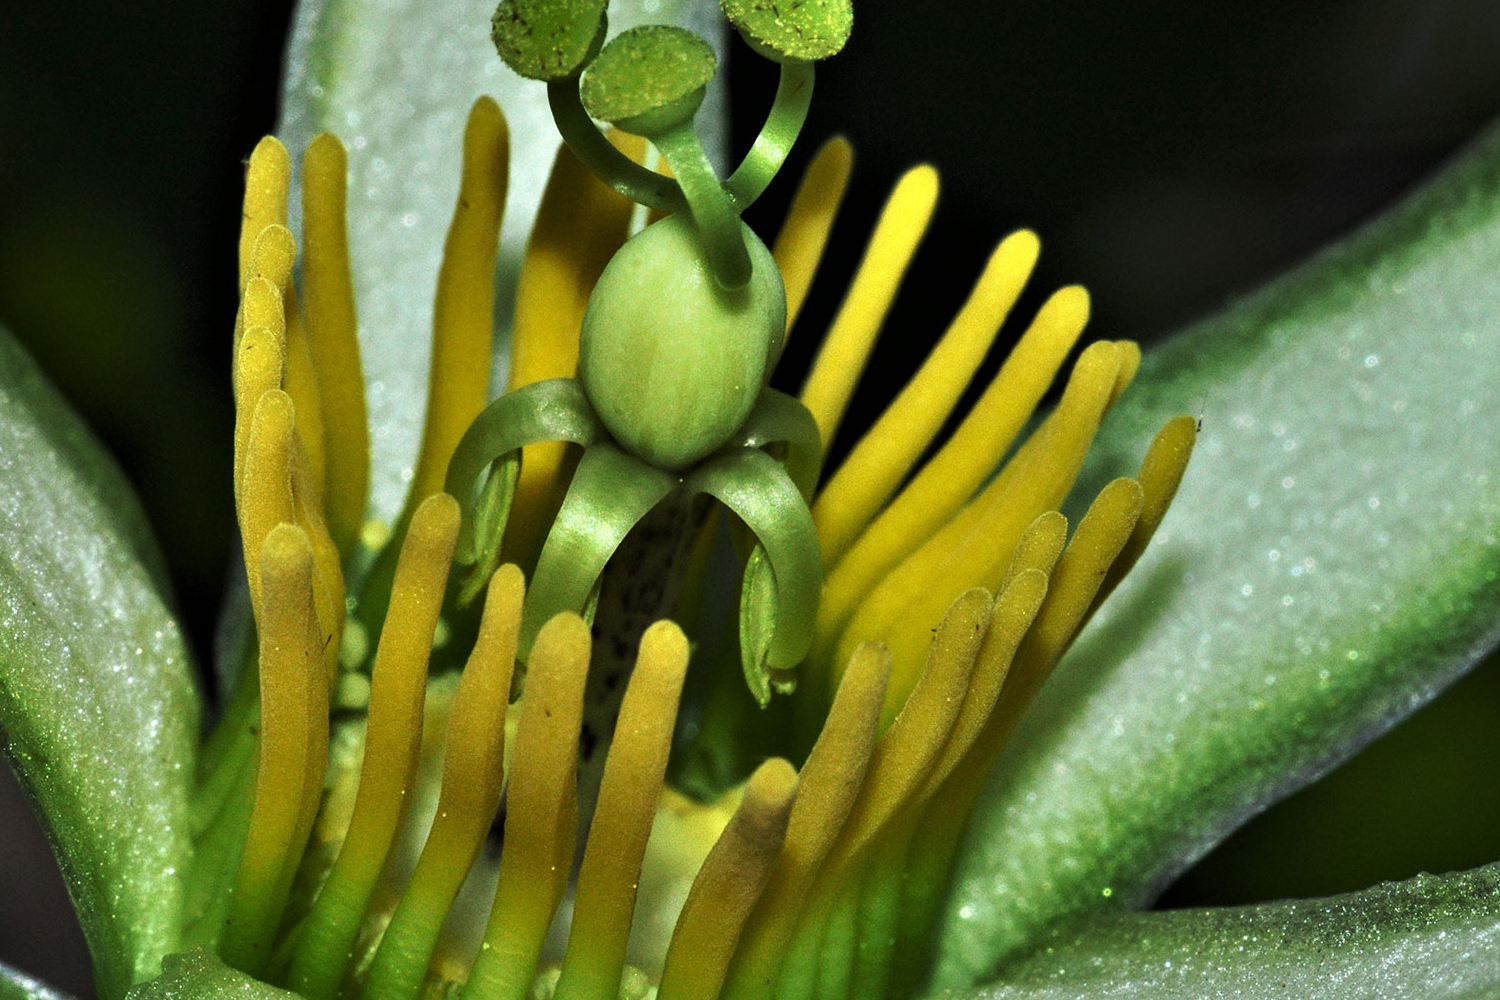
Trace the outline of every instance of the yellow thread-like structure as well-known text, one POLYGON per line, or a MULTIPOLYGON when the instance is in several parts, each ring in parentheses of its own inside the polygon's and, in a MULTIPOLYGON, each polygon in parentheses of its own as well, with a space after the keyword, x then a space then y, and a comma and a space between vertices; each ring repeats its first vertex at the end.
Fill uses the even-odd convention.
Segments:
POLYGON ((434 306, 431 371, 423 437, 408 499, 408 507, 441 490, 450 456, 465 430, 487 403, 493 338, 494 275, 507 182, 509 138, 505 120, 494 100, 481 96, 471 110, 465 132, 460 190, 444 250, 434 306))
POLYGON ((263 393, 253 411, 244 464, 244 485, 239 505, 238 518, 252 604, 257 622, 263 618, 259 555, 266 537, 277 524, 295 522, 291 477, 291 460, 294 437, 294 411, 290 398, 278 389, 263 393))
POLYGON ((557 1000, 614 1000, 618 996, 641 866, 663 784, 682 685, 688 662, 688 643, 680 628, 671 622, 659 622, 647 629, 641 640, 637 662, 621 707, 574 895, 574 915, 556 996, 557 1000))
MULTIPOLYGON (((507 388, 511 390, 544 379, 573 376, 577 369, 580 330, 590 294, 605 266, 629 234, 634 204, 601 183, 564 144, 558 149, 518 278, 507 388)), ((523 448, 521 466, 504 543, 506 556, 524 567, 532 565, 561 502, 567 474, 567 445, 547 442, 523 448)), ((615 145, 638 162, 645 155, 645 140, 615 130, 609 134, 615 145)))
POLYGON ((506 713, 520 625, 524 580, 518 568, 510 564, 500 567, 489 583, 479 635, 460 681, 449 722, 441 790, 434 821, 410 881, 388 925, 366 981, 366 1000, 413 1000, 420 994, 425 972, 432 957, 445 916, 482 847, 501 797, 506 713))
POLYGON ((855 446, 849 456, 824 487, 812 508, 825 563, 834 564, 887 500, 940 429, 977 369, 1030 275, 1040 249, 1036 235, 1022 229, 997 246, 964 306, 917 372, 855 446))
POLYGON ((702 866, 682 910, 668 949, 657 1000, 713 1000, 718 995, 744 923, 760 894, 781 846, 798 784, 796 770, 779 758, 764 762, 750 778, 742 802, 702 866))
POLYGON ((325 133, 315 138, 304 153, 302 177, 303 233, 303 301, 310 354, 321 398, 324 442, 324 505, 331 535, 341 552, 350 551, 362 525, 369 483, 369 440, 365 391, 357 332, 357 319, 347 235, 346 208, 347 161, 344 147, 335 136, 325 133))
POLYGON ((879 714, 891 668, 889 651, 876 642, 861 645, 844 675, 823 730, 800 771, 798 795, 789 818, 785 841, 759 900, 745 926, 724 986, 723 1000, 746 1000, 767 995, 774 984, 775 972, 821 863, 832 847, 847 818, 866 774, 877 733, 879 714))
POLYGON ((825 337, 800 397, 815 419, 825 448, 831 444, 884 321, 935 207, 938 188, 937 171, 926 165, 914 168, 901 178, 886 204, 847 295, 825 337))
POLYGON ((320 507, 324 490, 325 452, 322 402, 305 326, 302 320, 294 289, 288 288, 286 298, 286 359, 284 388, 295 404, 297 415, 297 435, 308 456, 309 485, 320 507))
POLYGON ((853 159, 852 145, 842 137, 834 137, 823 146, 809 164, 772 248, 773 257, 782 275, 786 296, 787 332, 791 331, 804 303, 827 245, 828 239, 848 185, 853 159))
POLYGON ((275 137, 267 136, 260 140, 252 152, 247 165, 239 246, 239 287, 242 293, 252 274, 251 258, 255 242, 265 228, 272 225, 285 226, 290 174, 290 157, 285 147, 275 137))
POLYGON ((244 487, 244 473, 255 409, 264 393, 281 388, 285 361, 280 340, 273 332, 262 325, 250 328, 240 339, 236 352, 235 374, 234 481, 234 494, 238 504, 242 496, 244 487))
POLYGON ((307 919, 288 983, 308 1000, 331 1000, 342 978, 343 963, 408 804, 420 743, 428 660, 457 536, 460 510, 452 497, 439 493, 418 507, 403 545, 388 610, 372 669, 365 751, 352 816, 339 855, 307 919))
POLYGON ((830 568, 819 610, 819 631, 826 636, 838 633, 856 606, 882 576, 923 543, 966 503, 1000 462, 1051 383, 1088 320, 1089 300, 1085 290, 1071 285, 1050 297, 979 399, 950 438, 866 530, 848 552, 830 568))
POLYGON ((1059 512, 1054 510, 1039 515, 1026 529, 1017 543, 1004 579, 998 588, 1002 592, 1007 589, 1016 577, 1031 569, 1036 569, 1045 574, 1050 574, 1064 549, 1066 541, 1067 518, 1059 512))
POLYGON ((336 682, 339 650, 346 614, 346 595, 340 555, 329 534, 316 486, 312 479, 309 458, 298 437, 291 458, 291 478, 295 523, 305 531, 311 543, 314 557, 314 596, 324 640, 323 651, 330 687, 336 682))
POLYGON ((483 945, 463 994, 470 1000, 522 1000, 529 993, 546 930, 566 888, 575 845, 577 813, 576 774, 584 688, 591 646, 588 626, 575 614, 561 614, 552 619, 541 629, 528 662, 527 682, 506 791, 505 839, 495 900, 483 945))
POLYGON ((259 974, 271 955, 272 942, 320 795, 328 742, 328 699, 321 659, 321 638, 312 604, 312 549, 305 535, 297 528, 283 522, 267 533, 259 558, 265 609, 259 623, 260 725, 253 806, 221 949, 226 962, 251 974, 259 974))

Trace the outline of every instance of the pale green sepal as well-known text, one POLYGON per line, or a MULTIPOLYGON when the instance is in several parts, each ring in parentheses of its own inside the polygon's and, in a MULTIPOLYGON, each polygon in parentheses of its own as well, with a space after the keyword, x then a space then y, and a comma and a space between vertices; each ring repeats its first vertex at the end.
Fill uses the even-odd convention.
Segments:
POLYGON ((970 1000, 1401 1000, 1490 1000, 1500 993, 1500 864, 1445 876, 1426 875, 1341 896, 1231 908, 1094 916, 1045 935, 1032 955, 1003 971, 999 985, 964 995, 970 1000))
POLYGON ((73 1000, 70 996, 26 974, 0 962, 0 1000, 73 1000))
POLYGON ((36 809, 57 855, 92 953, 101 997, 117 1000, 131 983, 155 974, 161 956, 174 948, 181 916, 183 872, 190 858, 187 816, 200 706, 183 640, 151 566, 157 563, 144 522, 123 479, 80 422, 10 336, 0 330, 0 727, 4 752, 36 809))
POLYGON ((1102 610, 1023 723, 977 813, 941 934, 941 985, 973 984, 1059 919, 1106 907, 1139 908, 1244 818, 1317 776, 1423 703, 1494 645, 1500 613, 1500 132, 1491 131, 1427 187, 1335 249, 1150 353, 1095 449, 1082 491, 1135 466, 1156 427, 1175 414, 1202 411, 1202 433, 1172 509, 1142 561, 1102 610))
POLYGON ((164 960, 162 974, 157 978, 137 986, 127 994, 128 1000, 299 1000, 297 994, 266 984, 226 965, 214 954, 203 948, 186 953, 171 955, 164 960))
MULTIPOLYGON (((336 133, 349 149, 349 237, 371 429, 371 514, 392 523, 403 505, 418 447, 425 408, 434 290, 444 241, 457 195, 464 123, 473 101, 483 93, 497 98, 507 118, 511 137, 510 177, 498 265, 496 362, 491 384, 497 393, 505 384, 505 352, 520 261, 559 141, 548 109, 546 85, 519 77, 503 65, 489 37, 495 0, 446 0, 440 3, 412 3, 401 0, 305 0, 296 7, 288 49, 278 134, 291 150, 295 181, 306 144, 323 130, 336 133)), ((686 0, 617 0, 609 6, 611 31, 650 21, 679 23, 711 41, 722 56, 727 31, 713 4, 686 0)), ((726 100, 716 80, 696 121, 711 155, 727 146, 726 100)), ((299 194, 292 197, 293 232, 300 232, 299 194)))

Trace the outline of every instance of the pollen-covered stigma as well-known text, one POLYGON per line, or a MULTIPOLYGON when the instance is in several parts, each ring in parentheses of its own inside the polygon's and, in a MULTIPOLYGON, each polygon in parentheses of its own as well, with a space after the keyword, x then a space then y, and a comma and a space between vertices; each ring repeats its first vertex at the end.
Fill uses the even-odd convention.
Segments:
POLYGON ((908 998, 924 987, 932 932, 969 813, 1020 715, 1079 630, 1141 554, 1165 514, 1192 450, 1195 422, 1183 416, 1162 427, 1135 476, 1108 484, 1072 531, 1060 512, 1098 428, 1140 361, 1135 344, 1095 342, 1076 355, 1055 409, 1034 422, 1032 413, 1073 354, 1090 310, 1081 287, 1054 292, 951 435, 937 441, 1032 273, 1040 244, 1027 230, 1001 240, 931 354, 834 470, 820 467, 937 202, 936 172, 919 166, 897 181, 799 395, 766 387, 812 283, 850 175, 851 148, 835 138, 815 156, 769 249, 738 218, 776 174, 805 117, 815 62, 839 50, 850 28, 847 3, 805 4, 812 22, 792 26, 730 1, 725 13, 755 51, 781 63, 781 83, 761 137, 728 180, 715 176, 691 127, 714 54, 690 32, 655 25, 604 40, 603 5, 504 2, 495 16, 496 45, 510 66, 544 83, 563 138, 518 281, 507 392, 490 402, 495 266, 510 142, 499 106, 480 97, 462 139, 462 184, 438 279, 426 424, 406 509, 387 531, 365 522, 369 444, 345 218, 346 151, 332 134, 314 139, 301 162, 301 247, 287 227, 291 160, 275 138, 256 146, 247 173, 233 346, 234 487, 255 636, 199 770, 189 938, 243 971, 314 1000, 593 998, 908 998), (637 203, 651 209, 650 225, 631 233, 637 203), (738 597, 714 582, 737 574, 738 597), (642 167, 650 145, 665 169, 642 167))

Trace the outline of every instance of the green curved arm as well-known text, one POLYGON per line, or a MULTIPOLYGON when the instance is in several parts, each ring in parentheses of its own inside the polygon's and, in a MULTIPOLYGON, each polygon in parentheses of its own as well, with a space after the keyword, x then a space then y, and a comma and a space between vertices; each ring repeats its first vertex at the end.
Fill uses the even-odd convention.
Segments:
POLYGON ((747 564, 742 590, 741 645, 747 680, 761 702, 768 700, 771 683, 779 687, 787 682, 777 676, 795 668, 808 653, 822 584, 822 561, 811 514, 796 485, 778 462, 762 451, 751 449, 715 458, 692 472, 683 485, 691 494, 710 494, 736 514, 757 537, 758 545, 747 564))
POLYGON ((767 388, 762 390, 746 420, 728 447, 736 449, 760 449, 772 444, 786 444, 786 453, 783 460, 787 472, 805 500, 810 501, 820 475, 823 455, 821 439, 816 423, 809 410, 796 398, 780 391, 767 388))
POLYGON ((517 657, 524 662, 541 627, 556 614, 567 611, 584 613, 605 565, 632 528, 679 484, 678 480, 607 443, 595 443, 586 450, 577 467, 562 506, 543 547, 525 601, 517 657))
POLYGON ((534 382, 501 396, 482 411, 462 437, 450 461, 444 489, 458 500, 463 514, 456 558, 462 564, 475 563, 490 544, 498 547, 508 516, 508 506, 519 463, 499 462, 524 446, 544 441, 563 441, 587 446, 606 435, 580 383, 569 377, 534 382), (497 466, 483 484, 483 493, 476 499, 476 485, 493 463, 497 466))
POLYGON ((687 206, 678 181, 642 167, 614 147, 589 117, 581 102, 577 76, 547 83, 549 105, 556 126, 571 150, 599 179, 625 197, 665 214, 674 214, 687 206))
POLYGON ((757 200, 779 171, 796 140, 806 120, 813 92, 814 63, 789 60, 782 62, 777 90, 771 110, 759 134, 739 166, 723 185, 738 209, 742 212, 757 200))

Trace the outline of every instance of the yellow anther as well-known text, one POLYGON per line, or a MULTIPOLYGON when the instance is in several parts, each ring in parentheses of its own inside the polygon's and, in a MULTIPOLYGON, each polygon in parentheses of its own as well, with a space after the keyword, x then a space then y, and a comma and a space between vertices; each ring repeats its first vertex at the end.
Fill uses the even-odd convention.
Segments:
POLYGON ((258 975, 270 957, 272 942, 320 799, 328 749, 327 686, 322 669, 322 645, 312 601, 312 549, 302 530, 283 522, 268 532, 259 555, 265 607, 259 623, 260 722, 254 801, 221 949, 225 961, 244 971, 258 975))
POLYGON ((252 604, 258 622, 265 611, 261 594, 260 551, 265 538, 277 524, 295 522, 295 511, 292 493, 291 472, 294 426, 294 409, 290 398, 279 389, 262 393, 254 408, 245 454, 243 482, 238 511, 238 518, 252 604))
MULTIPOLYGON (((581 323, 592 291, 601 272, 629 234, 634 204, 598 180, 564 144, 559 148, 542 199, 518 278, 508 381, 509 390, 549 378, 574 376, 577 368, 581 323)), ((560 505, 567 476, 567 445, 549 442, 525 447, 504 544, 505 556, 524 566, 532 565, 560 505)), ((645 153, 645 140, 614 130, 609 135, 615 145, 639 161, 645 153)))
POLYGON ((481 96, 471 110, 465 132, 460 189, 439 272, 434 307, 431 371, 423 438, 409 494, 408 507, 441 490, 449 459, 462 435, 487 402, 492 350, 496 258, 508 176, 508 133, 504 117, 494 100, 481 96))
POLYGON ((788 822, 784 845, 761 896, 744 929, 723 990, 723 1000, 749 1000, 770 995, 781 959, 819 867, 846 821, 864 779, 877 734, 879 714, 891 668, 889 652, 879 643, 867 643, 858 649, 840 684, 826 723, 800 773, 799 791, 788 822))
POLYGON ((664 620, 648 628, 641 640, 637 661, 622 704, 615 735, 610 747, 574 897, 574 914, 556 996, 557 1000, 616 1000, 619 992, 642 861, 660 797, 689 653, 688 641, 676 624, 664 620))
POLYGON ((496 897, 482 947, 463 992, 471 1000, 523 1000, 529 993, 546 930, 566 888, 575 846, 577 814, 576 775, 584 690, 591 648, 589 628, 576 614, 554 616, 540 631, 528 662, 526 685, 508 779, 504 839, 496 897))
POLYGON ((247 166, 239 245, 239 287, 242 291, 252 274, 251 258, 254 245, 264 229, 272 225, 286 226, 288 194, 290 179, 290 159, 285 147, 275 137, 267 136, 260 140, 251 154, 247 166))
POLYGON ((1027 331, 953 435, 879 516, 829 573, 819 608, 819 639, 826 644, 838 635, 859 603, 888 571, 935 534, 974 494, 999 463, 1054 378, 1088 320, 1088 293, 1075 286, 1059 290, 1043 305, 1027 331))
POLYGON ((402 547, 389 606, 373 665, 364 756, 352 816, 340 853, 305 923, 291 970, 289 986, 311 1000, 330 1000, 337 993, 346 960, 375 885, 407 807, 420 748, 428 660, 457 536, 460 512, 452 497, 439 493, 419 506, 402 547))
POLYGON ((317 504, 321 508, 324 485, 325 452, 322 407, 319 388, 304 324, 298 307, 294 289, 288 288, 286 298, 286 365, 284 387, 296 406, 297 420, 297 435, 308 456, 309 485, 313 491, 317 504))
POLYGON ((243 491, 245 465, 255 409, 264 393, 281 388, 285 361, 279 337, 265 326, 252 326, 241 339, 236 351, 235 376, 234 493, 237 503, 243 491))
POLYGON ((938 433, 984 357, 1030 275, 1040 248, 1035 234, 1022 229, 1001 242, 991 256, 968 300, 917 372, 858 443, 821 492, 812 508, 825 564, 833 566, 906 477, 915 461, 938 433))
POLYGON ((915 677, 900 670, 927 644, 923 630, 929 628, 961 587, 996 585, 1003 576, 1022 531, 1042 512, 1058 507, 1070 489, 1102 417, 1118 373, 1120 353, 1116 344, 1104 342, 1091 345, 1080 358, 1058 407, 1022 447, 990 485, 941 530, 891 572, 864 598, 844 631, 838 647, 840 653, 868 638, 884 638, 891 646, 898 670, 887 696, 887 718, 900 707, 915 677))
POLYGON ((321 398, 325 445, 324 502, 330 532, 340 551, 347 552, 355 545, 363 519, 369 483, 369 445, 366 398, 359 347, 346 222, 346 155, 340 140, 326 132, 310 142, 303 159, 303 303, 312 361, 321 398))
POLYGON ((518 568, 508 564, 500 568, 490 579, 479 635, 459 683, 448 727, 441 788, 436 814, 414 872, 384 934, 366 980, 365 1000, 414 1000, 419 995, 443 922, 484 842, 499 803, 502 788, 505 722, 524 593, 524 579, 518 568))
POLYGON ((848 292, 824 340, 800 397, 816 420, 825 447, 831 443, 908 266, 928 224, 937 199, 938 177, 932 166, 917 166, 902 177, 886 204, 848 292))
POLYGON ((825 250, 832 227, 848 185, 853 156, 851 144, 841 136, 830 139, 813 158, 804 175, 773 246, 773 257, 782 275, 786 293, 787 328, 790 332, 805 300, 825 250))
POLYGON ((1137 562, 1165 516, 1184 474, 1196 440, 1197 424, 1193 417, 1185 415, 1173 419, 1163 426, 1149 448, 1136 477, 1142 488, 1143 497, 1141 514, 1130 537, 1120 555, 1112 564, 1088 613, 1090 617, 1137 562))
POLYGON ((781 847, 798 785, 796 770, 779 758, 765 762, 750 778, 742 803, 700 869, 682 911, 668 949, 657 1000, 716 1000, 743 927, 760 894, 781 847))

